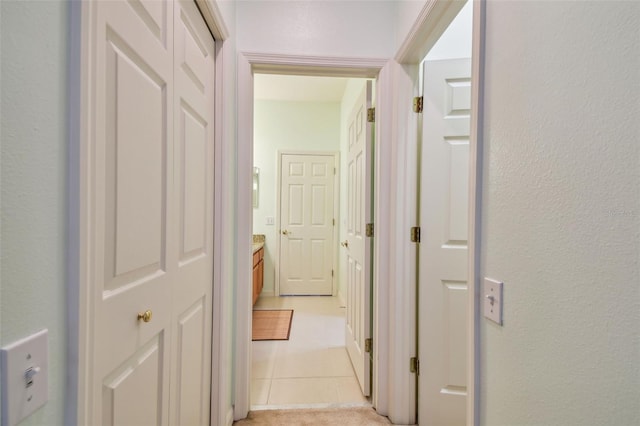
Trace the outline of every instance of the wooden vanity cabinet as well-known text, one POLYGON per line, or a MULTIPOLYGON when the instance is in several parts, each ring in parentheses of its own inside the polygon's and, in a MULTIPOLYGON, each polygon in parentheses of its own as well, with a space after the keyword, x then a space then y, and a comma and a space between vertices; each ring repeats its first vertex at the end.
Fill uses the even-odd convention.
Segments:
POLYGON ((255 304, 261 292, 263 287, 264 273, 264 247, 262 247, 253 253, 253 304, 255 304))

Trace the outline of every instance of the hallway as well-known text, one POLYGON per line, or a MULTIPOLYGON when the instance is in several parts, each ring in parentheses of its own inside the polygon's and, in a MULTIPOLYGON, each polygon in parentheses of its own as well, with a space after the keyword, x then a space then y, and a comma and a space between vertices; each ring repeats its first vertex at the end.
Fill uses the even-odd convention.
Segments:
POLYGON ((252 410, 278 407, 322 407, 336 404, 369 405, 361 391, 345 348, 345 309, 341 307, 337 297, 323 296, 293 296, 289 297, 260 297, 253 309, 294 309, 290 337, 289 341, 252 341, 251 401, 252 410))

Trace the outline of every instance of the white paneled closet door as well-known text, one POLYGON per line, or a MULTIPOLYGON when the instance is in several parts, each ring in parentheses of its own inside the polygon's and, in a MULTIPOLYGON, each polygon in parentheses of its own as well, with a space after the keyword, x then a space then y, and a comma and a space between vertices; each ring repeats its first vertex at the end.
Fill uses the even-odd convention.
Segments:
POLYGON ((89 6, 91 30, 89 76, 93 113, 89 121, 93 132, 88 145, 91 155, 88 170, 89 218, 91 262, 89 274, 92 299, 87 309, 91 320, 87 352, 89 364, 87 407, 92 424, 135 425, 208 424, 210 386, 213 205, 213 41, 194 3, 165 1, 103 1, 89 6))
POLYGON ((175 259, 177 263, 175 283, 172 287, 172 327, 173 335, 171 395, 171 425, 208 425, 209 414, 211 353, 213 257, 213 199, 214 183, 213 179, 214 101, 214 45, 212 37, 194 2, 190 1, 175 1, 174 32, 175 36, 174 75, 174 177, 176 222, 174 228, 177 233, 175 259))

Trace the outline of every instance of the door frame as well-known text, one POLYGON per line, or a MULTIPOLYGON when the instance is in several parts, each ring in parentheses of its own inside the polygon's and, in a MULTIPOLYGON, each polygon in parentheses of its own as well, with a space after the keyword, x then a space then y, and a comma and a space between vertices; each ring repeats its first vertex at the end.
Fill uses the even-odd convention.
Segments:
MULTIPOLYGON (((471 111, 469 166, 469 211, 468 280, 470 284, 468 299, 467 381, 468 385, 467 408, 467 426, 475 426, 480 424, 480 364, 481 276, 480 264, 481 248, 482 177, 483 165, 483 121, 486 0, 467 0, 473 2, 472 34, 471 111)), ((445 2, 430 0, 424 6, 406 38, 395 56, 395 61, 415 71, 411 74, 414 91, 412 96, 418 96, 420 64, 465 3, 455 1, 445 2)), ((407 121, 412 123, 415 130, 415 138, 419 137, 417 114, 408 113, 407 121)), ((417 282, 417 275, 413 282, 417 282)))
MULTIPOLYGON (((70 3, 69 22, 68 120, 69 134, 67 185, 67 287, 66 298, 67 306, 66 381, 67 397, 64 402, 64 412, 65 424, 89 424, 92 402, 89 397, 89 379, 91 367, 90 323, 93 307, 93 290, 90 284, 92 261, 91 243, 94 231, 88 227, 88 219, 93 207, 89 189, 91 177, 87 166, 93 154, 90 141, 93 131, 91 127, 92 117, 95 112, 94 95, 91 89, 91 74, 95 59, 90 36, 95 23, 91 20, 95 3, 74 1, 70 3)), ((214 238, 214 264, 212 312, 213 317, 212 346, 219 350, 212 350, 210 423, 215 424, 227 424, 229 416, 225 407, 229 383, 222 371, 225 350, 231 349, 231 337, 221 334, 221 326, 229 324, 230 310, 224 303, 226 291, 222 277, 224 264, 222 246, 229 243, 229 237, 222 232, 225 228, 220 212, 224 201, 233 190, 222 185, 220 168, 231 161, 228 154, 221 149, 232 130, 223 124, 225 118, 222 106, 229 95, 223 91, 223 81, 233 81, 227 69, 231 46, 226 42, 230 34, 216 0, 194 0, 198 7, 215 41, 215 78, 214 143, 215 161, 214 190, 214 235, 223 235, 224 240, 214 238)))
POLYGON ((389 233, 383 231, 391 226, 390 209, 390 185, 379 176, 390 176, 392 157, 391 130, 392 115, 391 108, 393 62, 385 59, 322 57, 239 52, 237 66, 238 107, 237 148, 237 219, 236 276, 237 280, 236 295, 236 322, 234 418, 238 420, 246 417, 250 407, 251 329, 251 283, 252 199, 251 185, 253 160, 253 73, 261 73, 340 77, 377 78, 377 106, 382 113, 376 123, 376 135, 379 142, 375 176, 378 190, 374 210, 381 231, 376 235, 374 253, 374 288, 375 300, 379 303, 374 303, 374 350, 377 355, 374 365, 373 404, 382 415, 388 412, 387 398, 392 389, 388 388, 389 373, 388 369, 389 347, 387 324, 389 320, 388 304, 391 286, 379 286, 377 282, 390 283, 388 275, 390 260, 389 233))
MULTIPOLYGON (((281 201, 282 177, 281 172, 283 155, 315 155, 332 156, 334 161, 334 165, 336 172, 334 175, 334 190, 333 211, 334 219, 337 220, 339 216, 339 210, 340 170, 340 151, 312 151, 290 150, 277 150, 277 169, 276 173, 277 177, 278 189, 276 195, 276 222, 280 227, 281 211, 281 201)), ((276 252, 274 258, 275 263, 274 266, 275 273, 274 284, 274 294, 276 297, 280 296, 280 283, 279 279, 280 275, 280 233, 281 229, 277 229, 276 252)), ((336 247, 333 243, 331 260, 332 264, 332 271, 336 269, 338 251, 336 247)), ((340 239, 338 232, 339 227, 336 223, 333 227, 333 239, 335 244, 340 239)), ((337 287, 336 282, 337 276, 332 276, 332 296, 336 296, 337 292, 337 287)))

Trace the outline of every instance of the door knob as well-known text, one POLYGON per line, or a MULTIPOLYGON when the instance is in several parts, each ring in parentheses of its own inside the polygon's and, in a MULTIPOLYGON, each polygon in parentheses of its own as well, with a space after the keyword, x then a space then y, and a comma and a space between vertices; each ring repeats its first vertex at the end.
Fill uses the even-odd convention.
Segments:
POLYGON ((138 313, 137 318, 139 320, 141 320, 146 323, 150 322, 152 318, 152 311, 150 310, 145 310, 147 311, 138 313))
POLYGON ((340 243, 343 247, 348 248, 349 246, 348 240, 346 240, 340 243))
POLYGON ((290 235, 288 234, 292 233, 287 230, 283 230, 281 231, 282 235, 290 235))

